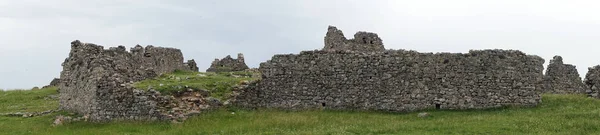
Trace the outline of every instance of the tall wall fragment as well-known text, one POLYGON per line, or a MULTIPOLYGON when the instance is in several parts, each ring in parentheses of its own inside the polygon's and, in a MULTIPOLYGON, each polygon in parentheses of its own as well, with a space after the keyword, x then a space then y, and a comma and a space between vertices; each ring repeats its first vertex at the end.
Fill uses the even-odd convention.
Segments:
POLYGON ((554 56, 550 62, 546 71, 544 78, 544 92, 548 93, 561 94, 584 94, 586 90, 582 80, 575 66, 570 64, 564 64, 561 56, 554 56))
POLYGON ((588 68, 588 71, 585 78, 584 82, 587 87, 586 88, 586 93, 587 93, 589 97, 600 98, 600 65, 599 65, 592 67, 588 68))

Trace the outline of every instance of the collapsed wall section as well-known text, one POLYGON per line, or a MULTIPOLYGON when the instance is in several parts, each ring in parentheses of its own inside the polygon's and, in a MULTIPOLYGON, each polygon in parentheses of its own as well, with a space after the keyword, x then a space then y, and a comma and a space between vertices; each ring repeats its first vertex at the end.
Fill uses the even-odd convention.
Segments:
POLYGON ((262 79, 249 89, 242 90, 235 103, 247 107, 259 107, 289 109, 310 109, 323 108, 339 110, 374 110, 400 112, 428 109, 475 109, 492 108, 511 105, 524 106, 534 106, 540 103, 544 60, 540 57, 527 55, 519 51, 505 50, 493 50, 471 51, 467 54, 451 53, 419 53, 414 51, 394 50, 381 51, 383 52, 361 53, 342 51, 306 51, 296 55, 276 55, 270 60, 261 64, 259 69, 262 73, 262 79))
POLYGON ((578 72, 577 71, 576 66, 569 64, 564 64, 561 56, 554 56, 552 60, 550 60, 548 67, 544 76, 544 92, 548 93, 561 94, 584 94, 586 90, 582 80, 578 72))
POLYGON ((106 121, 114 119, 163 119, 156 107, 157 102, 153 100, 151 94, 141 90, 135 90, 133 86, 133 82, 151 78, 163 73, 171 72, 175 70, 189 70, 183 63, 183 58, 182 53, 178 49, 155 47, 150 46, 143 48, 139 45, 131 49, 131 52, 127 52, 124 46, 115 47, 105 50, 102 46, 78 41, 71 42, 71 50, 69 56, 62 65, 63 69, 60 76, 61 80, 59 87, 60 91, 60 108, 64 110, 86 115, 93 121, 106 121))
POLYGON ((222 59, 216 59, 212 62, 210 67, 205 71, 207 72, 226 72, 243 71, 247 69, 249 69, 250 68, 246 65, 244 55, 241 53, 239 53, 237 57, 237 59, 234 59, 229 55, 222 59))

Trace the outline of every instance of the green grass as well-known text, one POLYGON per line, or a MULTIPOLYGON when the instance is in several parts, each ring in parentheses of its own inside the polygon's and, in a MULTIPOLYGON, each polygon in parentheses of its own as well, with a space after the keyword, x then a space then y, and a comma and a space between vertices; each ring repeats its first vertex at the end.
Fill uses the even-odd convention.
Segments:
POLYGON ((186 86, 192 89, 197 90, 201 89, 210 91, 212 97, 222 99, 228 95, 232 91, 233 87, 238 84, 242 81, 246 80, 250 81, 258 79, 258 73, 246 72, 234 72, 210 73, 197 72, 181 71, 177 71, 169 74, 164 74, 154 79, 150 79, 135 83, 135 86, 140 89, 145 89, 152 88, 163 93, 171 93, 173 92, 187 90, 186 86))
POLYGON ((0 113, 4 113, 27 112, 40 112, 50 110, 57 109, 58 103, 58 99, 54 99, 47 97, 50 95, 56 95, 58 94, 56 86, 48 88, 37 90, 20 90, 0 91, 0 113))
MULTIPOLYGON (((77 122, 55 127, 51 126, 53 119, 58 113, 44 116, 31 118, 11 117, 0 116, 0 134, 93 134, 241 134, 570 134, 600 134, 600 100, 588 98, 582 95, 543 95, 543 102, 538 107, 530 108, 524 108, 512 107, 500 109, 457 111, 433 110, 428 112, 432 115, 426 118, 417 117, 418 112, 410 113, 395 113, 318 110, 294 112, 277 110, 231 110, 223 109, 206 113, 189 119, 182 124, 174 124, 162 122, 116 122, 99 124, 95 123, 77 122)), ((27 111, 36 111, 57 108, 56 101, 43 102, 40 97, 56 93, 52 88, 36 91, 15 91, 1 92, 0 97, 0 112, 27 111), (9 106, 21 106, 29 109, 16 108, 9 106)))

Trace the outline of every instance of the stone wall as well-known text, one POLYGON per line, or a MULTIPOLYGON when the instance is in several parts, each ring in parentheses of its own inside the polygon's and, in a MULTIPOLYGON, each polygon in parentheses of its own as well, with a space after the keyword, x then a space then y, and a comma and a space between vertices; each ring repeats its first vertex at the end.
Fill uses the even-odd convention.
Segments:
POLYGON ((55 78, 49 83, 50 84, 45 86, 42 88, 55 87, 59 86, 60 80, 59 78, 55 78))
POLYGON ((222 59, 215 59, 212 63, 210 67, 210 68, 207 69, 206 72, 226 72, 239 71, 243 71, 250 68, 245 64, 245 59, 243 55, 244 54, 239 53, 237 59, 234 59, 229 55, 222 59))
MULTIPOLYGON (((397 50, 376 51, 368 52, 355 51, 351 49, 334 51, 326 49, 322 51, 304 51, 299 54, 281 55, 276 55, 270 60, 261 64, 259 69, 262 73, 262 79, 250 85, 245 89, 237 90, 238 95, 233 103, 243 107, 259 107, 289 109, 315 109, 322 108, 338 110, 372 110, 402 112, 429 109, 481 109, 515 105, 520 106, 535 106, 540 102, 543 77, 543 59, 537 56, 527 55, 519 51, 509 50, 473 50, 466 54, 456 53, 421 53, 413 51, 397 50)), ((331 44, 326 40, 325 44, 331 44)))
POLYGON ((588 95, 588 96, 596 98, 600 98, 600 65, 599 65, 592 67, 588 68, 588 71, 585 78, 584 82, 586 86, 586 92, 588 95))
POLYGON ((187 67, 188 67, 189 70, 198 72, 199 71, 199 67, 198 69, 197 64, 194 59, 190 60, 189 60, 185 63, 183 64, 187 67))
POLYGON ((181 51, 177 49, 148 46, 144 48, 139 45, 131 49, 131 52, 127 52, 124 46, 115 47, 105 50, 102 46, 78 41, 71 42, 71 50, 69 56, 62 65, 63 69, 60 76, 61 82, 59 86, 60 96, 60 108, 64 110, 88 116, 91 121, 106 121, 114 119, 163 119, 166 117, 160 113, 157 107, 157 99, 152 99, 158 97, 141 90, 135 90, 133 86, 133 82, 151 78, 163 73, 171 72, 175 70, 190 70, 183 63, 183 57, 181 51))
POLYGON ((329 26, 326 35, 324 39, 325 43, 323 50, 327 51, 344 50, 359 51, 363 52, 378 51, 385 51, 382 40, 381 40, 376 33, 364 32, 358 32, 354 34, 354 39, 347 40, 342 31, 333 26, 329 26))
POLYGON ((544 92, 548 93, 561 94, 584 94, 586 90, 582 80, 576 68, 576 66, 568 64, 564 64, 561 56, 554 56, 547 68, 546 73, 544 77, 544 92))

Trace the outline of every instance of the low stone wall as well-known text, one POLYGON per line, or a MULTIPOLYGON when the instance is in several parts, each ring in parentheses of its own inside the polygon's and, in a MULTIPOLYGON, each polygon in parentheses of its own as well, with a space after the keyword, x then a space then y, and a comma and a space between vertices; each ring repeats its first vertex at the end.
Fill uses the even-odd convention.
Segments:
POLYGON ((544 89, 543 89, 545 93, 564 94, 584 94, 586 90, 586 86, 584 85, 582 80, 575 66, 568 64, 564 64, 561 56, 555 56, 550 62, 544 76, 544 89))
POLYGON ((247 89, 241 90, 235 104, 245 107, 259 107, 289 109, 313 109, 322 108, 340 110, 372 110, 400 112, 428 109, 476 109, 493 108, 512 105, 521 106, 534 106, 540 103, 544 60, 540 57, 527 55, 519 51, 505 50, 493 50, 471 51, 467 54, 453 53, 419 53, 414 51, 394 50, 387 51, 363 53, 348 51, 306 51, 296 55, 276 55, 270 60, 261 64, 259 69, 262 73, 262 80, 252 85, 247 89))
POLYGON ((164 117, 157 108, 156 96, 141 90, 135 90, 133 86, 133 82, 151 78, 163 73, 171 72, 175 70, 191 70, 183 64, 183 57, 181 51, 177 49, 156 47, 149 46, 144 48, 139 45, 131 49, 131 52, 127 52, 124 46, 115 47, 105 50, 102 46, 78 41, 71 42, 71 50, 69 56, 62 65, 63 69, 60 76, 61 80, 59 85, 60 97, 60 108, 64 110, 88 116, 91 121, 106 121, 116 119, 132 119, 136 120, 147 119, 164 119, 164 117))

